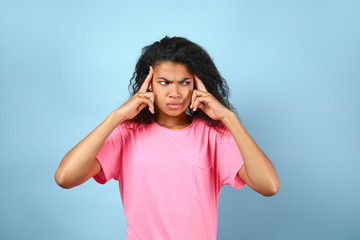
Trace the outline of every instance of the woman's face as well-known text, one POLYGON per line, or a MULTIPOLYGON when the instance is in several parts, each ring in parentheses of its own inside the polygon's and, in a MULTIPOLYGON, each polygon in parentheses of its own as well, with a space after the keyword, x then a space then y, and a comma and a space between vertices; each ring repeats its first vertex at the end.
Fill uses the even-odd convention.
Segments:
POLYGON ((168 62, 162 62, 154 68, 154 72, 153 77, 151 84, 149 88, 154 94, 155 110, 159 117, 178 116, 182 114, 189 107, 194 87, 194 82, 193 75, 188 71, 186 66, 183 64, 168 62))

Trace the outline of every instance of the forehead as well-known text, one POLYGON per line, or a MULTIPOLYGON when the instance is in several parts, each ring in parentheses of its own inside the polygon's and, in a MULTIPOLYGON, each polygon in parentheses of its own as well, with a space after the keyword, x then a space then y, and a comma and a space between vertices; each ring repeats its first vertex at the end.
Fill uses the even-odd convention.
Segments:
POLYGON ((155 66, 154 70, 154 74, 157 75, 164 77, 166 77, 166 76, 171 78, 175 77, 175 78, 184 76, 191 77, 192 75, 184 64, 179 63, 167 62, 163 62, 155 66))

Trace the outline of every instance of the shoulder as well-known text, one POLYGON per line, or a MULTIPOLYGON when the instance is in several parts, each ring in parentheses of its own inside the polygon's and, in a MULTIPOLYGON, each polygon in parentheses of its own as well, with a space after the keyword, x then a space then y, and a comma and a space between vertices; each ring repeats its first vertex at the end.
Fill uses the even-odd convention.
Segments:
POLYGON ((221 141, 225 138, 231 137, 232 136, 230 132, 226 127, 224 128, 217 128, 208 123, 206 120, 200 117, 196 116, 194 116, 194 117, 196 132, 204 132, 208 133, 209 137, 210 137, 215 140, 220 141, 221 141))
POLYGON ((149 124, 140 123, 128 121, 126 121, 117 125, 116 129, 120 131, 129 132, 137 130, 144 128, 144 126, 149 125, 149 124))
POLYGON ((127 138, 131 136, 132 135, 136 135, 144 131, 145 127, 146 124, 142 124, 131 122, 124 122, 119 124, 115 127, 114 132, 116 132, 122 140, 127 138))

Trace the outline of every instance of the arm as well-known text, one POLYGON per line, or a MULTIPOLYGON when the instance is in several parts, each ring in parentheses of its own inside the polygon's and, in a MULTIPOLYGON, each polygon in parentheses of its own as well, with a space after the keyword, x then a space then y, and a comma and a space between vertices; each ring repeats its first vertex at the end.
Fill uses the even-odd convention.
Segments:
POLYGON ((111 132, 113 131, 118 124, 124 121, 123 115, 118 111, 114 111, 98 126, 65 155, 55 173, 55 179, 58 185, 64 188, 71 188, 83 183, 101 171, 101 166, 95 157, 111 132))
POLYGON ((64 188, 71 188, 81 184, 101 171, 101 165, 96 159, 97 154, 108 137, 118 124, 120 124, 127 120, 135 117, 144 107, 149 106, 149 111, 154 114, 154 94, 151 92, 147 92, 151 83, 153 74, 153 69, 150 65, 149 72, 141 87, 138 92, 119 108, 112 112, 106 119, 64 156, 55 174, 55 179, 58 185, 64 188))
POLYGON ((274 166, 264 153, 246 131, 239 121, 236 116, 233 112, 229 111, 222 120, 223 122, 230 131, 236 142, 242 154, 244 160, 244 164, 242 168, 238 172, 239 177, 245 181, 250 187, 259 193, 265 196, 271 196, 277 193, 280 187, 280 183, 275 170, 274 166))
POLYGON ((265 196, 271 196, 277 193, 280 187, 280 183, 275 170, 271 162, 258 146, 248 133, 246 131, 240 123, 235 114, 218 101, 212 94, 208 92, 203 82, 194 74, 195 83, 198 90, 193 90, 193 93, 190 107, 195 111, 198 107, 207 114, 211 118, 215 120, 221 120, 230 131, 236 142, 244 159, 244 164, 238 172, 239 177, 247 183, 254 190, 265 196))

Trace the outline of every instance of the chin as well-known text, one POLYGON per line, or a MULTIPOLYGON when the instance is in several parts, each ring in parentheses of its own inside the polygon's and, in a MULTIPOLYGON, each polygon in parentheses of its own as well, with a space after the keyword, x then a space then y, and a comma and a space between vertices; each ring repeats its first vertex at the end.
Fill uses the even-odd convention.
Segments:
POLYGON ((182 115, 185 111, 186 110, 179 109, 177 110, 167 111, 163 111, 166 115, 174 117, 182 115))
POLYGON ((181 111, 177 112, 174 112, 166 113, 167 115, 175 117, 178 116, 182 115, 184 112, 185 111, 179 112, 181 111))

